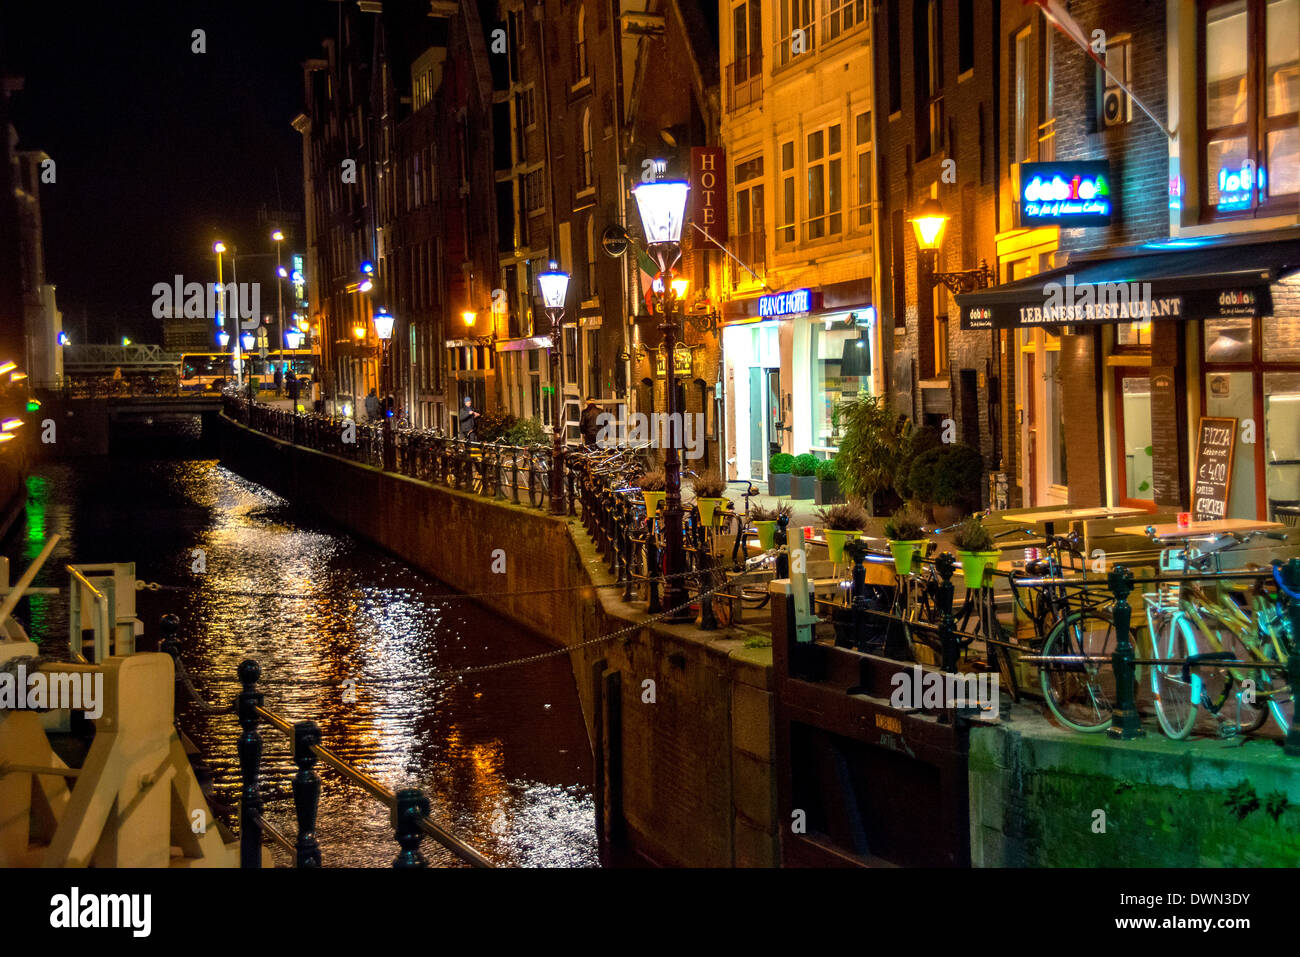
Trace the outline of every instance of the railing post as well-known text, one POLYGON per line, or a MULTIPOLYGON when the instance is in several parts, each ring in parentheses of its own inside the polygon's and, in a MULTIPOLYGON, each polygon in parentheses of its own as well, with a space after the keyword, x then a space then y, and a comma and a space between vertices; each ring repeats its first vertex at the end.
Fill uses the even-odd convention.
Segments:
POLYGON ((774 544, 777 549, 776 570, 775 579, 788 579, 790 575, 788 552, 785 547, 788 543, 788 528, 790 517, 785 515, 779 515, 777 521, 777 525, 774 535, 774 544))
POLYGON ((935 559, 935 567, 941 578, 936 597, 940 613, 939 636, 942 657, 941 668, 944 672, 956 673, 960 652, 960 648, 955 633, 955 623, 952 612, 954 587, 951 579, 955 568, 955 560, 950 553, 945 552, 935 559))
POLYGON ((298 828, 296 843, 296 866, 301 868, 322 866, 321 854, 315 833, 321 786, 320 779, 314 769, 318 757, 311 748, 321 742, 321 733, 318 725, 313 721, 308 720, 294 723, 293 759, 298 769, 292 784, 298 828))
MULTIPOLYGON (((1130 638, 1131 608, 1128 597, 1133 588, 1133 577, 1126 565, 1116 565, 1108 575, 1108 584, 1115 598, 1112 613, 1116 634, 1116 647, 1112 657, 1116 683, 1116 702, 1111 726, 1107 730, 1107 736, 1123 740, 1144 736, 1136 706, 1136 678, 1134 661, 1135 655, 1130 638)), ((1079 648, 1081 653, 1088 654, 1089 648, 1079 648)))
POLYGON ((396 805, 394 816, 395 835, 401 849, 393 864, 393 868, 420 868, 427 867, 427 861, 419 850, 424 834, 419 825, 420 819, 428 815, 431 808, 430 802, 420 789, 404 789, 396 793, 396 805))
POLYGON ((620 496, 620 510, 621 546, 623 553, 624 591, 622 599, 626 602, 630 602, 633 598, 633 509, 630 502, 626 496, 620 496))
POLYGON ((263 696, 254 689, 260 675, 260 666, 254 660, 245 660, 238 666, 238 677, 244 688, 237 698, 237 713, 243 732, 238 741, 238 753, 242 777, 242 789, 240 807, 240 867, 245 868, 261 868, 262 832, 260 821, 262 803, 258 788, 259 768, 262 752, 262 739, 257 729, 259 718, 256 709, 263 704, 263 696))
MULTIPOLYGON (((1289 627, 1291 646, 1288 658, 1286 675, 1294 703, 1300 684, 1300 601, 1290 600, 1288 609, 1289 627)), ((1300 559, 1292 558, 1278 569, 1278 575, 1287 588, 1293 591, 1300 591, 1300 559)), ((1293 705, 1293 715, 1284 744, 1284 752, 1289 755, 1300 755, 1300 719, 1295 718, 1293 705)))
POLYGON ((646 576, 649 583, 649 591, 647 612, 652 615, 660 613, 663 609, 660 599, 660 556, 654 533, 653 518, 647 507, 648 516, 645 531, 646 576))

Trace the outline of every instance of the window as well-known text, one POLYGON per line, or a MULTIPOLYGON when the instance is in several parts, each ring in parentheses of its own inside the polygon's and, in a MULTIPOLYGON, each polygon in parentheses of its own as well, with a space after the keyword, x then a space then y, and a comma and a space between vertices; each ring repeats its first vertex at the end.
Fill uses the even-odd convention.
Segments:
MULTIPOLYGON (((733 244, 735 256, 752 269, 761 268, 765 263, 764 186, 761 181, 763 173, 763 158, 760 156, 735 166, 735 191, 736 234, 733 244)), ((733 287, 750 274, 737 268, 732 270, 733 287)))
POLYGON ((587 352, 585 358, 589 378, 587 392, 589 396, 598 397, 602 394, 600 370, 600 355, 599 330, 592 329, 587 331, 587 352))
POLYGON ((580 170, 580 189, 584 190, 594 187, 593 168, 591 119, 590 108, 586 108, 583 113, 582 126, 582 138, 583 160, 580 170))
POLYGON ((1039 114, 1038 143, 1038 161, 1043 162, 1055 159, 1055 147, 1054 84, 1055 80, 1054 31, 1043 28, 1039 32, 1039 79, 1038 96, 1039 114))
POLYGON ((1202 182, 1203 211, 1206 217, 1268 214, 1279 207, 1294 208, 1300 195, 1300 44, 1300 0, 1235 0, 1205 4, 1203 12, 1201 116, 1205 169, 1202 182))
POLYGON ((780 61, 783 66, 799 55, 812 52, 815 46, 815 27, 814 18, 815 8, 813 0, 779 0, 781 7, 781 33, 779 39, 780 61))
POLYGON ((796 220, 794 166, 794 144, 792 140, 781 145, 782 193, 782 213, 779 237, 782 244, 792 244, 795 240, 795 226, 796 220))
POLYGON ((564 327, 563 332, 565 368, 565 383, 577 385, 578 381, 578 348, 579 342, 577 325, 570 324, 564 327))
POLYGON ((1031 36, 1031 28, 1025 28, 1015 35, 1014 52, 1013 118, 1014 126, 1012 163, 1021 163, 1029 160, 1029 145, 1030 141, 1029 122, 1029 55, 1031 36))
POLYGON ((807 215, 805 235, 810 240, 842 233, 842 193, 841 125, 835 124, 824 130, 815 131, 807 136, 807 215))
POLYGON ((916 9, 918 19, 914 24, 916 32, 916 78, 918 85, 918 102, 926 104, 924 114, 918 112, 918 121, 924 120, 925 126, 918 130, 918 142, 924 145, 921 158, 933 155, 943 148, 945 123, 942 92, 944 80, 941 12, 939 0, 923 0, 916 9))
POLYGON ((525 174, 523 178, 524 204, 527 211, 531 213, 542 210, 544 206, 544 192, 543 169, 539 168, 525 174))
POLYGON ((891 114, 901 111, 901 96, 902 72, 900 41, 900 23, 899 0, 888 0, 887 47, 888 69, 888 94, 889 110, 891 114))
POLYGON ((856 173, 857 187, 855 205, 857 211, 856 224, 860 227, 869 227, 871 223, 872 180, 871 143, 871 112, 856 114, 855 123, 856 173))
POLYGON ((590 77, 586 36, 585 9, 583 5, 579 4, 576 16, 575 46, 578 83, 590 77))
POLYGON ((586 285, 587 299, 594 299, 598 296, 597 283, 597 243, 595 234, 594 217, 590 214, 587 218, 586 231, 586 285))
POLYGON ((973 0, 959 0, 958 7, 958 57, 959 75, 974 68, 974 31, 973 0))
POLYGON ((732 11, 733 43, 733 63, 728 67, 727 80, 728 110, 736 110, 750 105, 758 100, 762 93, 761 20, 761 9, 760 0, 749 0, 734 7, 732 11))
POLYGON ((866 13, 866 5, 865 0, 827 0, 828 12, 826 18, 825 35, 828 40, 833 39, 865 23, 866 13))

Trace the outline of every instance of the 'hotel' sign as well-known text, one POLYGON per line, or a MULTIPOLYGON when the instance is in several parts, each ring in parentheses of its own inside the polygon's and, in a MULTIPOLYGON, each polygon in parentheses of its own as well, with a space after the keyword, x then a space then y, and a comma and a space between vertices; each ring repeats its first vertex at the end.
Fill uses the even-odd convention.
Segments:
POLYGON ((728 234, 727 195, 725 164, 725 151, 719 147, 692 147, 691 154, 690 195, 692 199, 692 221, 715 241, 725 243, 728 234))
POLYGON ((812 307, 812 291, 806 288, 781 293, 761 296, 758 301, 758 310, 761 318, 773 318, 810 312, 812 307))

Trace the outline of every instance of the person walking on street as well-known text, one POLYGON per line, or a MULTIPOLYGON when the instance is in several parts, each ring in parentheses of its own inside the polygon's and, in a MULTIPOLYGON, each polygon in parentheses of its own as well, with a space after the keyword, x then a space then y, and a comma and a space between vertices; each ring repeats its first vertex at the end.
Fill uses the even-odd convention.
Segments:
POLYGON ((274 376, 274 383, 277 396, 283 394, 283 383, 284 379, 282 367, 278 363, 275 367, 274 376))
POLYGON ((299 394, 299 382, 293 370, 289 368, 285 381, 287 393, 291 403, 291 407, 293 411, 297 411, 297 406, 299 394))
POLYGON ((476 420, 481 414, 472 408, 472 398, 468 395, 464 397, 462 407, 458 414, 459 433, 461 437, 472 440, 477 439, 476 430, 476 420))
POLYGON ((376 421, 379 417, 379 401, 376 392, 373 388, 365 398, 364 405, 368 421, 376 421))
POLYGON ((588 448, 595 448, 598 429, 598 423, 601 411, 594 398, 587 396, 586 405, 581 414, 580 423, 580 432, 584 445, 588 448))

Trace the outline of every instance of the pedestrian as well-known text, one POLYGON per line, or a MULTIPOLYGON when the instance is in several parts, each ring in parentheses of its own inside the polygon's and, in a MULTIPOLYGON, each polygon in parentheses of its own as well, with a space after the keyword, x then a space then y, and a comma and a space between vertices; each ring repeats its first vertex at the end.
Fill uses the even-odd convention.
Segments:
POLYGON ((375 390, 371 389, 364 401, 365 410, 369 421, 376 421, 379 417, 379 407, 380 403, 375 390))
POLYGON ((286 378, 286 387, 291 403, 291 408, 296 412, 299 393, 299 382, 293 370, 289 368, 286 378))
POLYGON ((581 414, 580 421, 580 432, 584 445, 588 448, 595 448, 598 429, 598 421, 601 414, 601 410, 593 397, 587 396, 586 405, 581 414))
POLYGON ((277 396, 283 394, 283 383, 284 379, 282 367, 278 363, 275 367, 274 376, 274 384, 277 396))
POLYGON ((472 440, 477 438, 476 431, 476 420, 481 414, 472 408, 472 398, 468 395, 463 398, 462 407, 458 414, 459 433, 461 437, 472 440))

